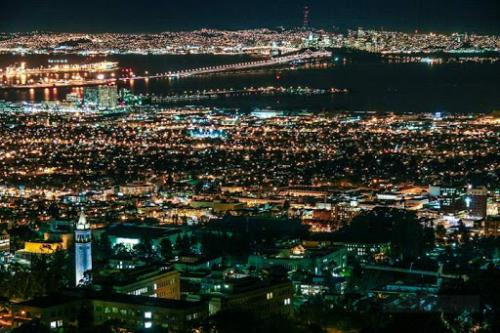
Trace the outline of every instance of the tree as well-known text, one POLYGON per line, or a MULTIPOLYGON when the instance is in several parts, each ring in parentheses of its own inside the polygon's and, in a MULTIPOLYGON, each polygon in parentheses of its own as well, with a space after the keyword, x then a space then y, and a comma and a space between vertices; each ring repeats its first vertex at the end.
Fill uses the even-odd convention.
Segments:
POLYGON ((347 239, 351 241, 358 241, 370 243, 390 242, 391 246, 391 254, 394 259, 405 261, 412 261, 423 255, 426 249, 431 248, 434 244, 434 237, 433 230, 424 226, 417 217, 416 213, 398 209, 377 208, 369 212, 360 215, 353 219, 350 225, 340 231, 337 235, 339 239, 347 239))
POLYGON ((458 226, 457 233, 460 237, 460 241, 465 243, 469 241, 470 239, 470 234, 468 229, 465 225, 462 220, 460 220, 458 226))
POLYGON ((118 243, 112 249, 114 255, 121 257, 131 257, 132 255, 130 249, 126 246, 124 244, 118 243))
POLYGON ((96 258, 107 259, 112 256, 113 252, 113 250, 111 247, 111 243, 109 239, 109 237, 107 233, 103 233, 99 240, 95 242, 95 246, 93 246, 94 251, 93 256, 96 258))
POLYGON ((27 268, 20 265, 14 264, 10 265, 8 270, 0 270, 0 295, 8 298, 29 299, 37 296, 41 296, 56 292, 67 286, 72 277, 72 272, 69 266, 67 256, 64 252, 60 251, 49 256, 45 255, 41 256, 33 256, 31 260, 31 267, 27 268))
POLYGON ((446 229, 442 224, 438 224, 440 225, 437 225, 436 230, 435 232, 437 237, 439 241, 443 241, 446 236, 446 229))
POLYGON ((47 210, 49 215, 53 218, 59 218, 60 216, 60 212, 59 208, 56 203, 51 203, 47 210))
POLYGON ((151 258, 155 255, 152 245, 152 241, 150 237, 146 236, 142 241, 142 242, 135 246, 134 250, 139 257, 146 258, 151 258))
POLYGON ((392 237, 391 244, 393 256, 402 260, 415 260, 424 253, 425 245, 424 229, 414 214, 405 214, 401 212, 398 212, 395 218, 392 222, 392 237))
POLYGON ((191 249, 191 244, 190 237, 187 235, 181 235, 176 238, 176 242, 175 247, 177 251, 184 253, 189 253, 191 249))
POLYGON ((173 256, 173 246, 171 242, 168 238, 166 238, 162 240, 160 244, 160 253, 163 258, 167 260, 171 259, 173 256))

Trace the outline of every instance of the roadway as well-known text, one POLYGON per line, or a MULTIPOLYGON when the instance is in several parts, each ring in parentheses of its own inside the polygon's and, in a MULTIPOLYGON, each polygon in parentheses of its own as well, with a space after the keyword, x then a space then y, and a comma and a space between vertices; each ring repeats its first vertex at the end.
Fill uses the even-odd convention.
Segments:
MULTIPOLYGON (((294 62, 331 57, 331 52, 325 51, 318 51, 314 52, 304 52, 292 55, 272 58, 264 60, 223 65, 190 69, 164 73, 148 76, 136 76, 132 78, 136 80, 139 79, 166 78, 164 77, 172 78, 176 78, 210 74, 222 72, 244 70, 258 68, 281 65, 294 62)), ((129 78, 121 78, 118 80, 126 80, 129 78)))

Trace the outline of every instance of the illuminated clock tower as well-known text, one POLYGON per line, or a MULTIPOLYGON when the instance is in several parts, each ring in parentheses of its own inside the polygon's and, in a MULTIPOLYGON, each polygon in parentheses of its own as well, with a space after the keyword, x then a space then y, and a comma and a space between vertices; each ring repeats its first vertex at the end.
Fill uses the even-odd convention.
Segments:
POLYGON ((75 238, 75 283, 77 287, 88 285, 91 283, 92 260, 91 233, 90 226, 83 211, 82 210, 77 225, 76 223, 75 238))

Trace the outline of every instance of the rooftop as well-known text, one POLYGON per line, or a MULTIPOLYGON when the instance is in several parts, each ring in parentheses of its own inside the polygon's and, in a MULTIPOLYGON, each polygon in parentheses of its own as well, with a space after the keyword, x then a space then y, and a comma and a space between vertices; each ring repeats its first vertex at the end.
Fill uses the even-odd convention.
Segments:
POLYGON ((160 267, 149 266, 145 267, 139 267, 134 269, 123 271, 115 271, 100 275, 94 277, 94 282, 99 285, 114 286, 125 286, 130 284, 157 276, 162 274, 174 272, 173 268, 167 267, 160 267))
POLYGON ((129 224, 116 224, 108 228, 108 235, 117 237, 132 238, 147 238, 145 237, 154 238, 160 238, 165 237, 176 234, 180 232, 180 228, 165 228, 144 226, 140 226, 129 224))
POLYGON ((191 302, 176 300, 138 296, 134 296, 125 294, 116 294, 83 290, 71 290, 66 292, 54 294, 33 299, 25 302, 15 304, 20 307, 28 307, 47 308, 55 306, 63 305, 74 302, 91 301, 97 301, 112 302, 133 305, 156 307, 174 309, 187 309, 199 307, 203 304, 200 302, 191 302))

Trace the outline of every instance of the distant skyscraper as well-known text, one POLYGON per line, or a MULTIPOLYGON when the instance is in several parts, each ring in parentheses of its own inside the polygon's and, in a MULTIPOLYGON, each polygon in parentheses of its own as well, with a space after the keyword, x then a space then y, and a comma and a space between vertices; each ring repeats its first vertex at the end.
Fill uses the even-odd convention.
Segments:
POLYGON ((309 7, 307 6, 304 7, 303 20, 303 28, 306 29, 309 27, 309 12, 310 14, 309 7))
POLYGON ((464 204, 463 189, 451 186, 431 185, 428 190, 430 195, 438 198, 441 210, 448 213, 456 213, 464 209, 464 204))
POLYGON ((470 216, 481 218, 485 218, 487 214, 487 208, 488 190, 484 187, 477 188, 469 188, 467 192, 466 203, 466 207, 470 216))
POLYGON ((82 210, 75 231, 75 282, 76 286, 83 286, 91 283, 92 260, 91 233, 90 226, 83 211, 82 210))
POLYGON ((84 89, 84 97, 83 101, 85 106, 92 109, 116 109, 118 102, 118 92, 116 86, 99 86, 97 87, 88 87, 84 89))

